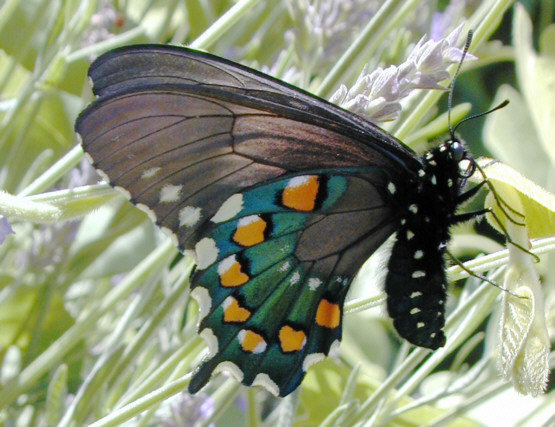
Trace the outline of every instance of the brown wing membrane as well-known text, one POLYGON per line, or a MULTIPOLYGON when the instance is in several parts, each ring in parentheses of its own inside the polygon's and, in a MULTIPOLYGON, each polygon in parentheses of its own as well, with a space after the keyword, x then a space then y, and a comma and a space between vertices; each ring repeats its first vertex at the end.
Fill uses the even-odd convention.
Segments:
POLYGON ((332 129, 322 127, 319 117, 308 116, 316 123, 309 123, 251 107, 249 101, 237 96, 232 100, 215 98, 213 93, 207 96, 189 92, 187 87, 167 85, 137 89, 100 98, 81 114, 76 125, 77 132, 82 138, 84 150, 94 159, 95 166, 107 175, 112 185, 126 189, 134 203, 144 205, 154 212, 158 225, 178 232, 180 248, 191 248, 202 233, 202 224, 209 220, 229 197, 247 187, 292 172, 320 169, 359 168, 375 165, 402 172, 402 168, 397 167, 397 159, 389 157, 363 142, 348 137, 332 129), (202 218, 195 227, 181 227, 179 214, 186 208, 195 209, 202 206, 202 218))
POLYGON ((94 84, 93 90, 96 95, 101 97, 120 92, 151 86, 174 84, 183 88, 188 87, 187 92, 204 94, 208 97, 214 91, 214 97, 232 99, 237 96, 241 97, 243 102, 249 101, 252 107, 263 110, 270 109, 282 115, 290 114, 297 120, 327 122, 325 127, 338 129, 342 134, 351 135, 366 144, 373 146, 374 150, 385 152, 391 157, 396 157, 400 168, 406 163, 410 166, 414 160, 414 153, 399 141, 372 123, 359 116, 349 113, 326 101, 302 90, 254 70, 209 54, 177 46, 161 45, 137 45, 116 49, 102 56, 92 64, 89 74, 94 84))

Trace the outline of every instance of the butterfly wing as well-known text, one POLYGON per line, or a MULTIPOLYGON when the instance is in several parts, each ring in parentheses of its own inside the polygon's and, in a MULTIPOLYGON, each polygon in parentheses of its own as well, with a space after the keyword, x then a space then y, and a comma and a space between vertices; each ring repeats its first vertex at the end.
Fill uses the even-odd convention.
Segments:
POLYGON ((114 187, 122 189, 133 203, 147 212, 158 225, 172 236, 181 249, 194 249, 198 267, 192 279, 193 292, 201 307, 200 331, 210 344, 213 357, 200 367, 189 388, 194 392, 207 382, 214 368, 229 367, 246 384, 260 384, 283 397, 299 384, 309 364, 328 354, 332 345, 341 337, 341 309, 350 281, 364 261, 394 231, 397 218, 387 191, 392 182, 404 182, 418 167, 418 160, 410 150, 374 125, 324 101, 271 78, 207 54, 174 47, 147 46, 118 49, 102 57, 90 67, 97 99, 79 116, 75 127, 86 153, 114 187))
POLYGON ((176 46, 164 45, 136 45, 115 49, 101 56, 90 66, 89 75, 94 84, 93 89, 96 96, 103 97, 114 93, 127 92, 135 88, 172 84, 184 89, 189 86, 189 92, 209 94, 215 92, 214 97, 226 97, 246 99, 257 108, 264 110, 272 109, 280 114, 292 115, 298 119, 310 117, 309 121, 315 123, 325 121, 326 126, 348 136, 351 136, 390 158, 395 157, 395 161, 409 173, 415 165, 414 152, 371 122, 340 108, 296 87, 252 69, 210 54, 176 46))
POLYGON ((269 77, 209 55, 173 46, 140 46, 119 49, 104 55, 91 66, 90 73, 98 99, 81 114, 76 123, 76 131, 82 138, 84 150, 92 157, 93 164, 106 174, 112 185, 125 190, 132 202, 147 211, 161 228, 176 236, 180 249, 189 248, 197 242, 206 223, 232 194, 254 184, 291 172, 327 168, 379 166, 389 171, 392 180, 401 179, 414 168, 415 157, 406 147, 371 123, 322 100, 269 77))

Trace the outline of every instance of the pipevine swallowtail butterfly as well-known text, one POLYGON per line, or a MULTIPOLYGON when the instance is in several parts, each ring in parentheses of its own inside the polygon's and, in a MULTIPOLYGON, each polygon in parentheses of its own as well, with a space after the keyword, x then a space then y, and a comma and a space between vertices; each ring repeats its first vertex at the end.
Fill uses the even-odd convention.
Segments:
POLYGON ((327 356, 341 339, 343 302, 352 280, 363 263, 393 234, 395 238, 385 280, 388 312, 399 335, 417 346, 435 349, 444 345, 446 279, 444 258, 450 226, 470 218, 474 214, 456 214, 457 207, 475 194, 475 189, 465 190, 465 184, 477 165, 455 136, 420 156, 394 137, 367 120, 297 88, 256 71, 209 54, 175 46, 141 45, 118 48, 97 58, 89 72, 97 99, 80 114, 75 128, 91 161, 113 187, 123 189, 130 201, 147 212, 160 228, 168 232, 180 249, 194 255, 197 265, 191 279, 192 295, 200 306, 199 332, 209 344, 210 356, 195 372, 188 389, 194 393, 206 384, 215 368, 230 370, 244 385, 261 385, 276 395, 286 396, 300 384, 309 366, 327 356))

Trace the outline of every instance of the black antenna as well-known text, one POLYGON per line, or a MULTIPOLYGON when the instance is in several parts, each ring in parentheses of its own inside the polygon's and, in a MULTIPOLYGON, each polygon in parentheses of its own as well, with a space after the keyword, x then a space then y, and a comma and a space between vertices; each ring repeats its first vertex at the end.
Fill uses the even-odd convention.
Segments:
POLYGON ((472 30, 469 30, 467 36, 465 44, 463 50, 461 58, 451 82, 448 99, 448 119, 449 133, 452 140, 455 138, 454 133, 451 122, 451 111, 453 94, 456 80, 458 76, 464 60, 467 53, 468 53, 469 47, 471 43, 473 34, 472 30))
MULTIPOLYGON (((501 103, 487 111, 479 113, 476 114, 465 118, 459 122, 457 124, 454 129, 452 129, 453 134, 451 134, 451 137, 453 137, 456 131, 460 125, 470 120, 478 118, 486 115, 503 108, 507 106, 509 104, 509 100, 505 100, 501 102, 501 103)), ((450 131, 451 133, 451 125, 449 122, 450 131)))

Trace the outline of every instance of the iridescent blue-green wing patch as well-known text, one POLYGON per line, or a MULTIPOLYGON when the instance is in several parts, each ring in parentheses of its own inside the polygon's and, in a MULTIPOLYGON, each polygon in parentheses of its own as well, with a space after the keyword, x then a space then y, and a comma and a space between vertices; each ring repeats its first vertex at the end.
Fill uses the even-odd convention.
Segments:
POLYGON ((225 215, 219 217, 196 245, 198 266, 192 278, 192 294, 199 303, 201 315, 199 331, 209 344, 210 358, 199 367, 190 384, 190 392, 196 392, 207 382, 214 370, 226 369, 246 385, 261 385, 276 395, 285 396, 298 386, 310 365, 324 358, 340 342, 343 303, 352 278, 363 263, 394 230, 393 214, 383 198, 386 178, 381 170, 368 169, 351 174, 347 171, 319 172, 284 177, 231 196, 225 215))

